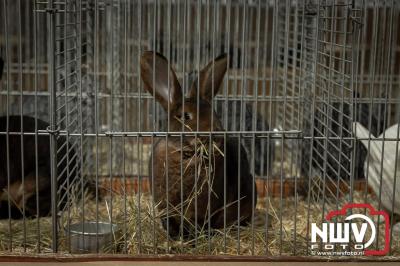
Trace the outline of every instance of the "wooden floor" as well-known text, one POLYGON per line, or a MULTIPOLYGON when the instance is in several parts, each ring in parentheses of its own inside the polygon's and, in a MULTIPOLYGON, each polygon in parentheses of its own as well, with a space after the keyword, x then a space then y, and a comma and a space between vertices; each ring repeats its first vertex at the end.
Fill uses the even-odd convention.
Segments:
POLYGON ((263 265, 268 266, 276 265, 281 266, 290 266, 294 265, 299 266, 315 266, 319 265, 330 266, 359 266, 363 265, 372 266, 400 265, 400 258, 391 256, 378 257, 344 258, 338 258, 304 257, 266 257, 236 256, 148 256, 144 255, 140 257, 121 255, 89 255, 91 254, 57 255, 40 255, 25 256, 11 255, 0 255, 0 266, 11 265, 25 266, 32 265, 42 265, 51 266, 55 265, 72 266, 84 265, 97 266, 123 266, 127 265, 156 266, 176 265, 181 266, 206 266, 210 265, 231 266, 249 265, 259 266, 263 265))
MULTIPOLYGON (((100 262, 46 262, 48 263, 38 262, 34 263, 30 262, 15 262, 11 263, 7 262, 0 263, 0 266, 10 265, 25 266, 31 265, 35 265, 56 266, 54 265, 73 266, 85 265, 90 266, 125 266, 129 265, 152 266, 165 266, 169 265, 188 266, 206 266, 210 265, 229 266, 238 266, 242 265, 255 266, 270 266, 274 265, 283 266, 310 266, 308 265, 315 266, 319 265, 330 266, 358 266, 362 265, 373 266, 382 266, 382 262, 365 262, 361 263, 357 262, 190 262, 186 261, 180 262, 172 261, 174 262, 148 262, 150 261, 142 262, 132 262, 124 261, 120 262, 116 261, 104 261, 100 262)), ((399 262, 385 262, 383 266, 392 266, 399 265, 399 262)))

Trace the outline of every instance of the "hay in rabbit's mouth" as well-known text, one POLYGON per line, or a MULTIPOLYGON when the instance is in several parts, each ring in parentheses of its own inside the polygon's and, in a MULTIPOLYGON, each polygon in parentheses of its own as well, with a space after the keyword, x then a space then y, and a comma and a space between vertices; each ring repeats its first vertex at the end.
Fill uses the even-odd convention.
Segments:
MULTIPOLYGON (((216 156, 225 156, 214 141, 211 145, 206 143, 200 138, 196 138, 196 144, 194 145, 186 146, 183 148, 183 152, 192 154, 192 156, 186 157, 183 162, 184 168, 183 175, 187 171, 189 167, 195 167, 197 171, 196 173, 199 184, 195 185, 189 194, 186 200, 180 204, 182 206, 170 206, 173 210, 177 211, 172 215, 182 215, 182 212, 178 211, 183 207, 183 216, 185 217, 190 207, 198 196, 205 191, 209 190, 209 194, 217 196, 213 189, 213 184, 215 176, 215 172, 214 170, 216 166, 215 159, 216 156)), ((207 205, 207 215, 210 208, 210 202, 207 205)), ((205 222, 209 219, 207 217, 203 217, 205 222)))
MULTIPOLYGON (((205 137, 195 137, 185 138, 187 141, 187 139, 191 139, 192 141, 190 142, 192 146, 196 146, 198 145, 203 149, 207 150, 206 146, 209 145, 209 142, 212 142, 213 149, 215 149, 223 156, 224 156, 223 152, 221 150, 218 146, 222 144, 220 143, 218 144, 215 140, 211 140, 211 132, 213 131, 210 131, 210 136, 209 138, 205 137)), ((176 116, 174 118, 184 126, 189 132, 192 132, 195 131, 180 118, 176 116)), ((185 147, 188 148, 188 146, 185 147)))

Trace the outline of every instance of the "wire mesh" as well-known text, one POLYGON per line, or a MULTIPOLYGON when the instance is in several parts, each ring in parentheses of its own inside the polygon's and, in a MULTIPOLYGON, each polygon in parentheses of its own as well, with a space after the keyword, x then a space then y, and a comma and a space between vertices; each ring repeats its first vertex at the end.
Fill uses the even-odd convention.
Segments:
MULTIPOLYGON (((1 221, 0 252, 102 252, 133 254, 256 255, 261 256, 310 255, 310 223, 323 222, 327 213, 342 208, 345 203, 361 201, 390 212, 392 227, 396 224, 398 160, 399 132, 388 128, 400 122, 399 87, 400 68, 399 5, 396 1, 308 0, 263 1, 259 0, 188 1, 170 0, 108 0, 14 1, 2 0, 0 11, 0 55, 4 63, 4 73, 0 82, 0 112, 6 122, 0 126, 1 155, 0 174, 0 207, 1 221), (178 79, 166 74, 168 93, 179 83, 176 93, 183 95, 178 109, 174 102, 163 103, 156 91, 148 91, 171 66, 178 79), (160 53, 168 60, 163 71, 151 74, 151 82, 146 83, 141 57, 149 50, 160 53), (22 194, 22 208, 16 210, 12 198, 12 183, 30 183, 29 171, 34 173, 34 198, 24 190, 22 194), (227 72, 219 87, 214 83, 219 74, 218 67, 221 53, 226 55, 227 72), (29 200, 36 202, 36 206, 51 205, 45 215, 34 214, 28 218, 29 200), (208 62, 212 97, 205 101, 201 89, 206 78, 208 62), (356 134, 353 122, 358 122, 371 133, 364 140, 356 134), (378 164, 374 161, 375 137, 381 138, 378 164), (176 125, 176 118, 194 121, 191 128, 176 125), (24 116, 33 118, 33 127, 26 129, 24 116), (21 127, 13 129, 9 126, 14 118, 21 127), (166 145, 162 156, 156 151, 160 144, 166 145), (13 211, 22 213, 22 220, 11 216, 13 211), (220 225, 216 226, 215 213, 221 213, 220 225), (42 167, 40 154, 50 164, 42 167), (241 222, 241 214, 246 212, 247 223, 241 222), (52 194, 46 205, 42 196, 52 194), (32 136, 33 150, 26 146, 32 136), (389 159, 394 161, 392 170, 386 163, 389 159), (45 192, 38 188, 44 179, 45 192), (13 176, 14 167, 22 178, 13 176), (36 160, 28 170, 30 158, 36 160), (77 234, 87 229, 91 234, 77 234), (42 176, 42 168, 46 168, 46 175, 42 176), (385 142, 393 142, 388 149, 385 142)), ((399 256, 398 232, 392 229, 391 255, 399 256)), ((379 226, 375 245, 377 249, 383 245, 383 232, 379 226)), ((160 67, 154 52, 149 68, 160 67)))

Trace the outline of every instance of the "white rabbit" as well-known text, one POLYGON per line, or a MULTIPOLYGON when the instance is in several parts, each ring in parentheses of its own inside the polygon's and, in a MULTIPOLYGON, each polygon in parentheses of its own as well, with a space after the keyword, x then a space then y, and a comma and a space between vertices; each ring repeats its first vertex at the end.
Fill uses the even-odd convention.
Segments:
MULTIPOLYGON (((384 145, 382 145, 382 140, 374 140, 376 136, 370 135, 369 131, 358 122, 353 122, 353 131, 358 139, 360 138, 363 145, 368 149, 368 141, 369 143, 369 165, 368 162, 368 156, 364 163, 364 171, 366 177, 368 172, 368 183, 375 193, 377 195, 379 195, 380 185, 382 182, 381 195, 382 206, 388 210, 392 210, 393 192, 394 185, 396 186, 394 192, 396 194, 393 212, 400 215, 400 142, 397 146, 395 141, 390 140, 384 141, 384 145), (396 166, 396 151, 397 153, 397 169, 396 166), (394 184, 395 176, 396 178, 396 184, 394 184), (366 139, 371 138, 370 142, 366 139), (382 179, 380 178, 382 172, 382 179), (381 161, 382 163, 382 169, 381 166, 381 161)), ((384 134, 385 138, 394 138, 399 139, 399 125, 396 124, 385 130, 384 134)), ((383 139, 383 133, 378 138, 383 139)))

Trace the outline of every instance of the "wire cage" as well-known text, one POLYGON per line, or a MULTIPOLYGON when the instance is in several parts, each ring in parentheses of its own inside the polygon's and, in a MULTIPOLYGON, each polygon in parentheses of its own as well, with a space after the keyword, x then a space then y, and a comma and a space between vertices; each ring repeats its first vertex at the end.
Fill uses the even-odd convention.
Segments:
MULTIPOLYGON (((399 166, 400 81, 400 5, 399 1, 357 0, 249 0, 193 1, 167 0, 56 0, 14 1, 2 0, 0 11, 0 209, 0 249, 2 254, 80 253, 84 252, 143 255, 176 254, 207 255, 296 256, 324 256, 313 251, 310 231, 313 223, 324 223, 329 212, 340 210, 348 203, 368 203, 378 210, 386 210, 390 217, 390 243, 386 243, 385 226, 376 215, 377 233, 373 245, 376 250, 384 249, 395 258, 400 254, 397 218, 399 207, 396 197, 399 166), (142 56, 149 50, 154 51, 152 62, 156 68, 156 52, 166 57, 181 86, 179 94, 189 96, 193 87, 200 91, 205 66, 211 61, 213 80, 217 75, 217 56, 225 54, 227 70, 220 87, 212 86, 215 96, 210 101, 211 121, 220 121, 221 130, 195 128, 181 131, 172 126, 170 107, 165 108, 148 89, 144 79, 142 56), (177 149, 183 155, 185 139, 201 140, 194 149, 198 161, 197 148, 207 156, 202 165, 195 164, 193 180, 204 179, 207 189, 183 179, 187 165, 182 158, 177 165, 163 161, 165 194, 158 203, 155 196, 156 163, 155 147, 160 142, 180 143, 177 149), (237 218, 230 224, 226 222, 229 205, 226 195, 238 185, 226 186, 228 172, 233 171, 238 184, 247 168, 248 182, 256 184, 247 197, 253 199, 248 207, 248 223, 241 223, 241 191, 237 191, 237 218), (211 198, 222 203, 224 225, 217 228, 211 226, 211 198), (204 224, 185 218, 183 202, 194 200, 195 216, 206 206, 204 224), (224 180, 219 180, 223 193, 214 197, 211 176, 220 168, 224 180), (185 199, 182 187, 194 184, 193 191, 207 194, 206 198, 185 199), (182 176, 176 184, 167 178, 174 170, 182 176), (192 226, 191 237, 184 236, 183 224, 192 226), (168 202, 171 196, 180 196, 181 204, 175 205, 168 202), (176 221, 180 230, 175 236, 170 236, 176 221), (216 164, 214 150, 223 154, 216 164), (232 155, 228 154, 228 145, 236 146, 232 155), (178 192, 171 188, 180 183, 178 192), (222 146, 212 147, 218 140, 222 146)), ((201 117, 198 91, 197 107, 197 126, 201 117)), ((168 91, 173 86, 168 74, 168 91)), ((174 156, 167 148, 166 158, 174 156)))

